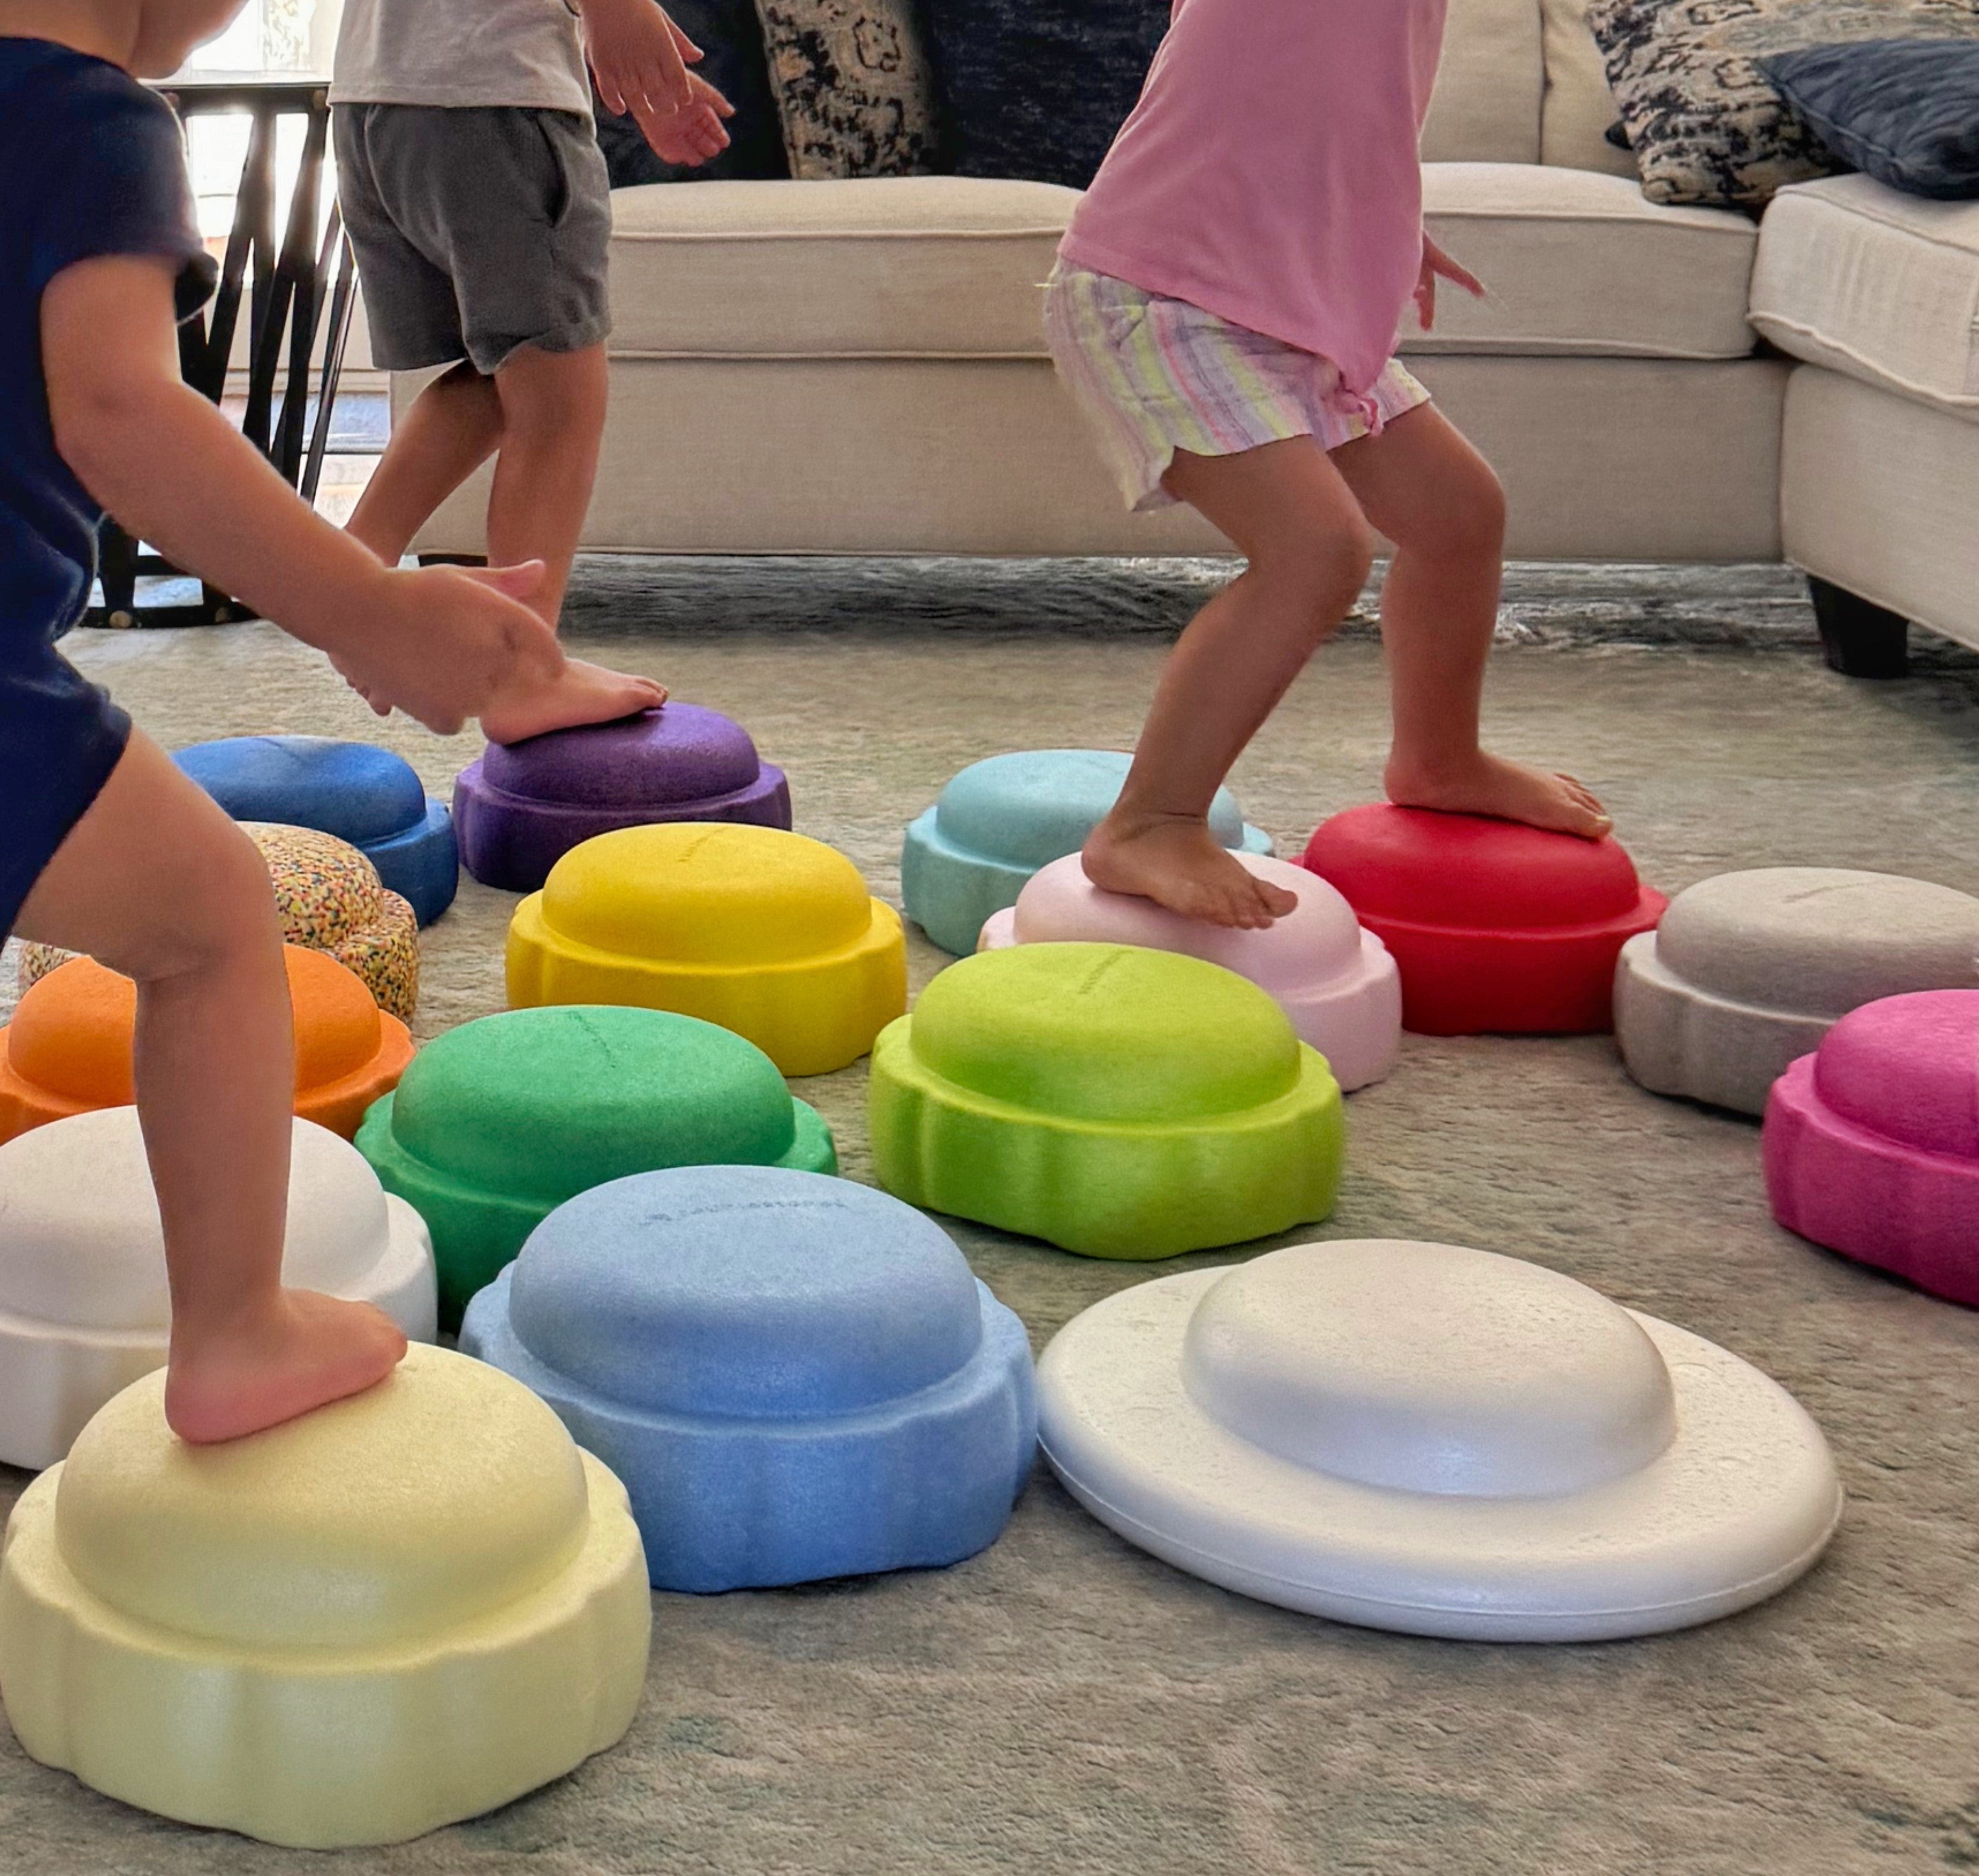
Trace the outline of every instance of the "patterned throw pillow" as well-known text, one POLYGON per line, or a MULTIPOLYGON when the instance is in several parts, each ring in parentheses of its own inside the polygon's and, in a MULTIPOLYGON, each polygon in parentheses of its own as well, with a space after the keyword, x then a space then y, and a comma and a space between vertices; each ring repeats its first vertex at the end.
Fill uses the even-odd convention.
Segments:
POLYGON ((1979 0, 1594 0, 1589 17, 1649 199, 1660 203, 1759 207, 1782 186, 1833 172, 1835 162, 1805 122, 1790 110, 1759 65, 1764 57, 1810 46, 1888 38, 1954 38, 1979 37, 1979 0))
POLYGON ((757 0, 791 175, 799 179, 925 174, 936 169, 940 139, 934 84, 914 0, 757 0))
POLYGON ((1818 47, 1766 59, 1762 68, 1794 109, 1837 157, 1897 190, 1941 200, 1979 200, 1979 41, 1882 40, 1861 45, 1818 47))
POLYGON ((927 0, 930 36, 948 120, 955 171, 963 175, 1025 178, 1082 188, 1089 184, 1115 135, 1137 101, 1152 58, 1169 25, 1172 0, 927 0))
POLYGON ((668 0, 668 10, 705 55, 695 70, 734 104, 737 114, 728 123, 731 146, 707 164, 693 167, 668 163, 651 151, 638 124, 629 115, 612 116, 594 98, 598 138, 613 188, 679 181, 781 178, 789 174, 777 112, 771 91, 762 35, 752 0, 668 0))

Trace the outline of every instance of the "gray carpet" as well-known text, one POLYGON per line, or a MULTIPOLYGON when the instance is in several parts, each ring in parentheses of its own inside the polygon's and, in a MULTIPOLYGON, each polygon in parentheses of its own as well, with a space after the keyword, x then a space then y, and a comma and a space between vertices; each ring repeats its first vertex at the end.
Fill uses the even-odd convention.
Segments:
MULTIPOLYGON (((1817 1573, 1772 1605, 1709 1629, 1644 1642, 1536 1649, 1427 1642, 1338 1627, 1241 1600, 1178 1574, 1121 1543, 1039 1477, 1002 1543, 955 1570, 711 1599, 659 1596, 648 1702, 627 1742, 557 1786, 486 1819, 350 1861, 393 1876, 459 1872, 1859 1872, 1979 1868, 1978 1318, 1808 1248, 1768 1221, 1752 1123, 1648 1096, 1624 1079, 1606 1040, 1409 1040, 1394 1079, 1350 1102, 1350 1175, 1328 1235, 1443 1238, 1534 1258, 1727 1344, 1793 1389, 1828 1431, 1851 1496, 1841 1534, 1817 1573)), ((1937 643, 1908 682, 1851 685, 1821 668, 1793 583, 1776 571, 1731 569, 1626 576, 1569 570, 1522 575, 1507 602, 1488 713, 1498 747, 1573 770, 1602 791, 1646 877, 1669 890, 1731 867, 1793 861, 1904 870, 1979 890, 1979 658, 1937 643)), ((902 825, 963 763, 1009 746, 1129 743, 1170 628, 1218 575, 1201 565, 1066 568, 645 564, 586 568, 572 638, 740 718, 791 774, 800 828, 839 844, 890 895, 902 825)), ((85 638, 75 655, 167 743, 254 730, 383 736, 441 789, 472 748, 372 721, 317 659, 260 626, 85 638)), ((1304 678, 1235 777, 1248 814, 1287 843, 1375 787, 1386 734, 1378 648, 1351 631, 1304 678)), ((144 1818, 27 1762, 0 1729, 0 1868, 43 1873, 303 1871, 323 1862, 144 1818)), ((1109 1266, 957 1224, 975 1268, 1043 1341, 1088 1303, 1165 1268, 1109 1266)), ((426 941, 423 1036, 501 1006, 500 938, 512 900, 470 883, 426 941)), ((852 1177, 868 1176, 858 1069, 802 1086, 837 1127, 852 1177)), ((917 943, 917 984, 943 961, 917 943)))

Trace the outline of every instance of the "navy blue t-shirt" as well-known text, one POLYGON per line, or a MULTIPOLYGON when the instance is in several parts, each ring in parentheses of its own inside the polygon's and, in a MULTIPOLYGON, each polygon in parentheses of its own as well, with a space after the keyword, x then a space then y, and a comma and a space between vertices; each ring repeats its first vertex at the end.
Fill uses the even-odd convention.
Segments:
POLYGON ((154 255, 181 264, 181 312, 194 310, 210 289, 211 271, 198 236, 179 128, 166 104, 115 65, 41 40, 0 38, 0 933, 11 928, 27 890, 114 769, 129 734, 128 720, 59 655, 54 642, 81 616, 91 586, 101 510, 55 449, 43 374, 39 317, 44 291, 57 275, 81 260, 110 255, 154 255))

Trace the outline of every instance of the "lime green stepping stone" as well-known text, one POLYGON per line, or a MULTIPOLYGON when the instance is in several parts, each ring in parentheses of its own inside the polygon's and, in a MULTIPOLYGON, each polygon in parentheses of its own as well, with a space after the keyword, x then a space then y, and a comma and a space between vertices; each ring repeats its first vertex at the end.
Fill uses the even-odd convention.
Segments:
POLYGON ((1334 1204, 1344 1152, 1341 1092, 1324 1057, 1301 1042, 1276 1000, 1234 973, 1192 957, 1118 945, 1046 943, 980 954, 958 963, 930 983, 914 1012, 883 1031, 872 1054, 870 1126, 880 1183, 909 1202, 1045 1240, 1082 1255, 1152 1260, 1245 1241, 1326 1218, 1334 1204))
POLYGON ((793 1097, 771 1059, 741 1036, 697 1019, 643 1008, 546 1006, 507 1013, 463 1024, 425 1046, 395 1090, 368 1110, 356 1142, 387 1190, 404 1197, 425 1218, 434 1241, 443 1324, 455 1327, 468 1299, 514 1258, 528 1235, 552 1209, 580 1193, 621 1177, 681 1165, 749 1164, 834 1174, 837 1161, 830 1132, 813 1108, 793 1097))

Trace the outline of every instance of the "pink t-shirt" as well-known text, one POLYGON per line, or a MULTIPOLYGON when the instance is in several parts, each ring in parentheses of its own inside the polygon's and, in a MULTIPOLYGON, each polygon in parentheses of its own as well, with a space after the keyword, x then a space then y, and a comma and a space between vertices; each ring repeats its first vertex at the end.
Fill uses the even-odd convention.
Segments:
POLYGON ((1440 52, 1446 0, 1178 0, 1141 98, 1072 217, 1059 252, 1067 264, 1117 277, 1332 360, 1348 392, 1364 394, 1389 359, 1422 259, 1419 138, 1440 52))

